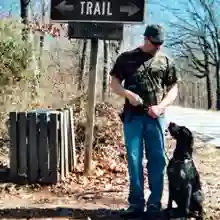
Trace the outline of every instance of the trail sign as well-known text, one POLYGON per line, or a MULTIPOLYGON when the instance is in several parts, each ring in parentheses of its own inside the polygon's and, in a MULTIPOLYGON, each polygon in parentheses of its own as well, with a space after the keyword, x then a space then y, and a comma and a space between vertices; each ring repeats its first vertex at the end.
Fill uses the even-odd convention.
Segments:
POLYGON ((51 0, 51 12, 50 17, 51 21, 56 22, 100 22, 105 23, 109 22, 114 23, 143 23, 144 19, 144 10, 145 0, 51 0))
POLYGON ((109 24, 101 23, 80 23, 74 22, 76 23, 69 23, 68 26, 68 37, 70 38, 87 39, 91 39, 96 38, 102 40, 122 40, 123 38, 123 24, 115 24, 107 23, 109 24))

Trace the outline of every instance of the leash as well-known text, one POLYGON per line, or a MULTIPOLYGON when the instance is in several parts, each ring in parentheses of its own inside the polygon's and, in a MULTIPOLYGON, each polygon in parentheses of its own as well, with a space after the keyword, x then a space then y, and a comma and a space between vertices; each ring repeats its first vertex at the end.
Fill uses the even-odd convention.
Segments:
MULTIPOLYGON (((163 140, 164 141, 164 153, 166 158, 168 160, 168 163, 167 164, 169 163, 170 159, 168 155, 168 153, 165 146, 165 140, 163 140)), ((159 127, 162 135, 162 137, 164 134, 162 127, 161 127, 161 124, 159 122, 157 118, 157 123, 159 127)), ((171 144, 169 145, 169 149, 171 147, 171 144)), ((164 138, 164 139, 166 139, 164 138)), ((165 136, 164 137, 165 137, 165 136)))
MULTIPOLYGON (((167 160, 168 160, 169 163, 170 159, 168 155, 168 152, 166 148, 164 148, 164 152, 167 160)), ((170 149, 171 145, 171 143, 169 146, 170 149)))

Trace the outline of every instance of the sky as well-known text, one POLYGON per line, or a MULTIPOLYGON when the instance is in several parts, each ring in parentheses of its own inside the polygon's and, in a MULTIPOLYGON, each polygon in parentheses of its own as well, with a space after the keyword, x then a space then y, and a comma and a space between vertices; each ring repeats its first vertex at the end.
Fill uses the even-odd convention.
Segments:
MULTIPOLYGON (((132 46, 138 45, 142 43, 143 41, 143 34, 145 27, 147 23, 159 23, 163 25, 165 29, 166 33, 167 32, 171 31, 167 25, 168 21, 174 19, 171 13, 166 10, 159 4, 160 0, 147 0, 146 4, 145 5, 145 24, 132 25, 132 46)), ((0 0, 0 12, 4 14, 9 12, 15 15, 19 15, 20 7, 20 0, 0 0)), ((164 2, 166 2, 166 6, 169 7, 174 7, 178 8, 178 2, 182 0, 168 0, 164 2)), ((36 7, 39 7, 40 4, 39 4, 41 0, 32 0, 32 1, 36 7)))

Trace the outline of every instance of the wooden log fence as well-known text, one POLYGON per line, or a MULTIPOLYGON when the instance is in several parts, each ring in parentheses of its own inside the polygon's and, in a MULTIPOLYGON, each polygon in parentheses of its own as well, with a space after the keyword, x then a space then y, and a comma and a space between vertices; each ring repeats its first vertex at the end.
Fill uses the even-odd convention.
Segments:
POLYGON ((68 177, 69 173, 74 171, 76 165, 75 142, 73 111, 70 107, 66 109, 52 110, 36 110, 28 112, 10 112, 9 117, 10 154, 10 175, 11 181, 18 182, 22 182, 31 184, 38 183, 54 184, 61 180, 63 180, 68 177))
POLYGON ((183 107, 196 108, 203 109, 207 109, 208 105, 207 94, 207 90, 205 82, 199 81, 186 81, 186 80, 179 83, 179 93, 177 98, 175 102, 176 105, 179 105, 183 107))

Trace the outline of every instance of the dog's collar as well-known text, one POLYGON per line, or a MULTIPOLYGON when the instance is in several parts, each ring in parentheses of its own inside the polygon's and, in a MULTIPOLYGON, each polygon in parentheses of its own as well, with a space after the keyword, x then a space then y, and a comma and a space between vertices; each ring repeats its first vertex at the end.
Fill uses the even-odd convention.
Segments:
POLYGON ((175 163, 182 162, 180 163, 188 162, 192 161, 192 159, 186 158, 183 160, 177 160, 174 158, 173 157, 173 162, 175 163))

